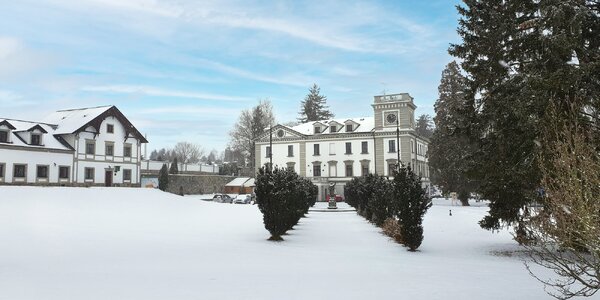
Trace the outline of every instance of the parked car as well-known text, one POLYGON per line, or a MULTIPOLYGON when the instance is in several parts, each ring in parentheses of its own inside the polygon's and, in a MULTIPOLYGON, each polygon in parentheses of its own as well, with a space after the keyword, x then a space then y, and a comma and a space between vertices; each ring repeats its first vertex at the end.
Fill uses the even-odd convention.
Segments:
MULTIPOLYGON (((336 194, 335 197, 335 201, 338 202, 343 202, 344 200, 342 195, 336 194)), ((326 197, 326 201, 329 202, 330 199, 330 195, 327 195, 326 197)))
POLYGON ((233 201, 233 197, 232 199, 229 195, 223 194, 216 194, 213 196, 213 200, 214 202, 223 203, 232 203, 233 201))
POLYGON ((239 194, 241 195, 237 195, 234 199, 234 203, 237 204, 249 204, 251 201, 251 195, 247 194, 239 194))

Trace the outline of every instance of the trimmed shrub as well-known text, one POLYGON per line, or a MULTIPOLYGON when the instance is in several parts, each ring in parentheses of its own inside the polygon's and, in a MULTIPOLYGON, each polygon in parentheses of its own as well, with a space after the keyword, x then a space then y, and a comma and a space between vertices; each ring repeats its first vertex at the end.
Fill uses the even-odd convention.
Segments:
POLYGON ((166 191, 168 187, 169 180, 168 175, 168 169, 166 163, 165 165, 164 163, 159 172, 159 189, 162 191, 166 191))
POLYGON ((270 232, 271 236, 269 240, 279 241, 283 240, 281 236, 294 227, 298 222, 308 211, 311 206, 315 203, 318 190, 316 186, 306 179, 300 178, 295 172, 288 169, 275 168, 272 172, 268 172, 265 168, 261 168, 257 174, 255 191, 257 198, 257 203, 259 208, 263 215, 263 221, 266 229, 270 232))

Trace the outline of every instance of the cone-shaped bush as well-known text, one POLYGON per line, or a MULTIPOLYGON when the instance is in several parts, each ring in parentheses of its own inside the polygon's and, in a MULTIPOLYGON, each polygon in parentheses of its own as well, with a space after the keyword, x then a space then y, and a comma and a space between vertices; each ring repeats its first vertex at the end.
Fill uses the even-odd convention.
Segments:
POLYGON ((421 244, 423 240, 423 227, 422 225, 423 217, 432 204, 421 184, 421 179, 408 167, 400 166, 395 173, 393 182, 394 190, 394 208, 401 230, 402 240, 405 246, 409 248, 409 251, 415 251, 421 244))
POLYGON ((260 210, 263 214, 263 220, 265 227, 271 234, 270 240, 282 240, 281 236, 288 230, 292 229, 307 212, 310 206, 315 204, 317 192, 317 187, 308 180, 301 178, 293 170, 275 168, 272 172, 268 172, 265 168, 261 168, 257 174, 255 191, 257 198, 257 203, 260 210))

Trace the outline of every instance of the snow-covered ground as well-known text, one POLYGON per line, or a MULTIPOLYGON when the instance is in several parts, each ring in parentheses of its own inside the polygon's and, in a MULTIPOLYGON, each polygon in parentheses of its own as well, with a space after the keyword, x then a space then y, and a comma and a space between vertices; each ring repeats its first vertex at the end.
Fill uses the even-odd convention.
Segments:
POLYGON ((208 202, 192 197, 181 197, 149 189, 0 187, 0 299, 311 299, 547 299, 542 286, 529 275, 518 257, 505 255, 518 249, 507 232, 494 234, 480 229, 477 223, 485 213, 486 207, 450 207, 448 201, 438 200, 425 217, 425 241, 417 253, 411 253, 381 234, 379 230, 352 212, 312 212, 280 243, 267 241, 268 235, 262 224, 262 216, 255 205, 236 205, 208 202))

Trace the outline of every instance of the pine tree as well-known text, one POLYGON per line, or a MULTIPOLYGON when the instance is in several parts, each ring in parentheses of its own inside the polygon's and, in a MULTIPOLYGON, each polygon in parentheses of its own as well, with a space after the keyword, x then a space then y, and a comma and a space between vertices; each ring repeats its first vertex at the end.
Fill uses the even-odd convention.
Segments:
POLYGON ((320 94, 320 87, 314 83, 313 86, 309 89, 309 93, 304 99, 301 103, 300 114, 299 112, 300 117, 298 118, 299 122, 304 123, 312 121, 327 120, 333 118, 335 114, 331 113, 326 105, 326 96, 320 94))
POLYGON ((460 68, 456 62, 451 62, 444 69, 439 87, 439 97, 434 106, 436 114, 434 119, 436 126, 429 147, 429 162, 436 176, 432 177, 432 183, 441 187, 444 192, 457 192, 462 205, 467 206, 470 193, 475 190, 475 185, 468 175, 473 166, 473 155, 476 150, 475 145, 471 140, 469 128, 475 115, 474 108, 464 95, 467 88, 466 78, 460 72, 460 68))
POLYGON ((178 168, 178 161, 176 156, 175 158, 174 158, 169 170, 169 174, 177 174, 179 173, 178 168))
POLYGON ((165 165, 164 163, 159 172, 159 189, 163 191, 166 191, 168 188, 169 179, 168 176, 168 169, 166 163, 165 165))
POLYGON ((431 116, 430 116, 426 114, 422 114, 417 118, 416 125, 415 129, 416 133, 422 137, 429 138, 433 135, 433 128, 432 123, 431 116))
POLYGON ((394 175, 393 183, 394 193, 393 202, 394 200, 393 210, 399 223, 402 240, 405 246, 409 248, 409 251, 415 251, 421 244, 424 238, 422 222, 425 214, 432 204, 425 191, 421 186, 421 178, 414 173, 410 167, 399 166, 394 175))
MULTIPOLYGON (((450 47, 450 53, 462 60, 462 67, 468 75, 467 99, 476 105, 476 114, 469 132, 479 143, 472 175, 479 183, 479 193, 491 202, 489 215, 481 222, 482 228, 497 229, 503 226, 522 223, 521 209, 528 203, 535 200, 535 191, 540 184, 541 176, 537 159, 540 132, 548 125, 546 115, 549 103, 554 103, 563 111, 575 111, 590 124, 595 122, 588 112, 598 111, 600 95, 598 84, 599 80, 600 34, 599 7, 596 1, 575 0, 571 1, 552 0, 546 1, 523 0, 517 1, 492 0, 488 1, 465 0, 464 7, 458 7, 461 18, 458 31, 464 42, 450 47)), ((590 130, 594 130, 594 125, 589 125, 590 130)))

